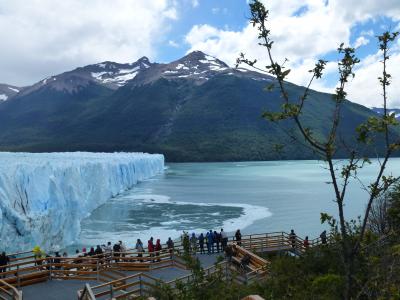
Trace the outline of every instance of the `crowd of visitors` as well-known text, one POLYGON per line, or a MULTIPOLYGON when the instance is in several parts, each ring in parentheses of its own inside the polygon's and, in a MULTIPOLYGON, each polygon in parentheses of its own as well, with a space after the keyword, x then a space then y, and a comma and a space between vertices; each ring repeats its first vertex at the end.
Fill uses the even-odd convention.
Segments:
MULTIPOLYGON (((222 228, 220 231, 211 230, 197 234, 195 232, 189 233, 184 231, 181 237, 181 243, 185 252, 192 254, 206 254, 210 255, 214 253, 224 253, 229 257, 228 240, 228 236, 222 228)), ((123 242, 119 241, 113 245, 111 242, 88 249, 84 247, 81 251, 77 249, 73 257, 77 258, 90 257, 98 257, 105 258, 105 262, 113 260, 117 262, 121 260, 125 256, 125 252, 129 250, 123 242)), ((174 252, 175 242, 169 237, 164 247, 158 238, 154 244, 154 238, 152 236, 147 242, 147 250, 141 239, 137 239, 134 249, 139 261, 143 262, 143 254, 147 252, 153 262, 162 260, 160 258, 161 253, 169 253, 171 259, 174 252)), ((32 251, 35 259, 36 265, 42 265, 44 261, 48 264, 51 256, 51 263, 55 264, 55 269, 58 268, 57 264, 60 264, 64 258, 71 258, 65 251, 61 256, 59 251, 54 251, 52 256, 44 252, 39 246, 35 246, 32 251)), ((10 262, 10 258, 3 251, 0 256, 0 278, 3 273, 7 271, 7 266, 10 262)), ((301 245, 294 230, 292 229, 288 237, 291 247, 296 248, 301 245)), ((242 242, 242 235, 239 229, 235 232, 234 240, 239 247, 242 242)), ((327 244, 327 235, 325 230, 320 235, 320 241, 322 245, 327 244)), ((310 246, 310 242, 307 235, 303 241, 303 247, 307 250, 310 246)), ((73 261, 76 263, 83 262, 78 259, 73 261)))
MULTIPOLYGON (((228 237, 225 231, 222 228, 219 232, 211 230, 205 233, 201 233, 197 235, 193 232, 190 236, 189 233, 184 231, 182 237, 181 235, 181 240, 184 250, 189 253, 194 254, 198 253, 201 254, 208 254, 224 252, 227 246, 228 242, 228 237)), ((239 229, 235 232, 235 240, 239 246, 241 243, 241 233, 239 229)))

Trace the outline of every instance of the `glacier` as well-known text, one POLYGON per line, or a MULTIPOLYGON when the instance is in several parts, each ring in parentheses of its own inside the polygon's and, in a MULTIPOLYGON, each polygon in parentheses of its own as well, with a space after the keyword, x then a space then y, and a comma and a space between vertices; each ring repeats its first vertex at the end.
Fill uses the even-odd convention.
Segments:
POLYGON ((133 187, 139 181, 146 179, 164 171, 164 156, 160 154, 134 153, 100 153, 82 152, 60 153, 18 153, 0 152, 0 251, 15 251, 28 250, 37 245, 46 250, 50 250, 66 246, 76 242, 80 232, 80 226, 81 220, 90 215, 92 211, 113 197, 133 187))

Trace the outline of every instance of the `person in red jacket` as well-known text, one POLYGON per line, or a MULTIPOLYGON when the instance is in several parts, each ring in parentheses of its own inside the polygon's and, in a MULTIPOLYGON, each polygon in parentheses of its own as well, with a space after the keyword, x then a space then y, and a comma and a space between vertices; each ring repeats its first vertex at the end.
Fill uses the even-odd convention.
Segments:
POLYGON ((153 242, 153 238, 152 236, 148 242, 148 249, 150 256, 150 257, 154 257, 154 253, 155 249, 153 242))
MULTIPOLYGON (((160 239, 157 239, 155 247, 156 255, 157 256, 159 256, 162 249, 161 242, 160 244, 160 239)), ((160 261, 160 259, 156 260, 159 261, 160 261)))
POLYGON ((304 241, 303 244, 303 245, 306 250, 308 249, 310 244, 309 241, 308 236, 306 236, 304 241))

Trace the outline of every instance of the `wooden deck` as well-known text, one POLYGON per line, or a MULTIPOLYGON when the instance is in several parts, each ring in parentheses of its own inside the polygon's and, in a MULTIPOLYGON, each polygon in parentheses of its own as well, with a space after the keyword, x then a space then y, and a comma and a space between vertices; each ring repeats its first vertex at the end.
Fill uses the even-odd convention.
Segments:
MULTIPOLYGON (((80 289, 81 299, 126 299, 130 295, 139 295, 144 293, 160 280, 173 286, 177 279, 189 281, 192 276, 178 256, 183 250, 182 245, 177 241, 173 256, 165 250, 152 257, 146 250, 140 258, 137 252, 132 250, 122 253, 117 256, 105 256, 57 258, 61 261, 54 264, 54 256, 35 260, 32 251, 16 253, 8 266, 7 272, 2 274, 6 276, 0 283, 0 299, 22 299, 18 291, 22 291, 24 300, 28 299, 42 299, 45 294, 47 299, 55 299, 59 300, 76 298, 80 289)), ((256 254, 261 253, 290 252, 298 256, 306 251, 303 245, 303 240, 297 237, 294 243, 286 232, 277 232, 264 234, 244 235, 241 241, 234 241, 233 237, 229 237, 229 244, 235 248, 235 254, 233 260, 233 265, 225 260, 218 267, 223 268, 226 276, 238 266, 243 255, 248 255, 252 258, 245 273, 235 277, 242 282, 246 283, 251 280, 267 276, 269 263, 256 254)), ((203 268, 210 274, 216 271, 215 261, 220 254, 204 255, 198 255, 203 268)), ((319 240, 310 240, 310 248, 319 244, 319 240)), ((243 269, 238 271, 243 273, 243 269)))

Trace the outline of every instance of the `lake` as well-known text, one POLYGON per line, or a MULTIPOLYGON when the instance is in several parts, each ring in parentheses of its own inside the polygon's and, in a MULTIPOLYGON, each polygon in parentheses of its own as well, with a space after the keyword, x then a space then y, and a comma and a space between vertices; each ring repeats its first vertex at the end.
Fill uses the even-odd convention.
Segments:
MULTIPOLYGON (((289 231, 293 228, 300 236, 317 237, 324 228, 320 221, 320 212, 336 215, 336 205, 333 201, 333 189, 324 163, 319 161, 273 161, 269 162, 192 163, 175 163, 167 164, 165 173, 140 183, 132 189, 112 199, 97 209, 82 222, 82 228, 80 245, 89 245, 102 244, 109 240, 113 242, 121 239, 132 246, 137 237, 147 241, 150 235, 165 241, 169 236, 176 238, 185 230, 198 233, 205 230, 224 228, 228 233, 240 228, 243 233, 260 233, 278 231, 289 231)), ((353 180, 349 187, 345 210, 347 218, 355 218, 363 213, 367 199, 367 195, 358 182, 353 180)), ((364 168, 358 176, 367 186, 375 174, 378 161, 374 160, 372 164, 364 168)), ((390 161, 388 172, 400 170, 400 159, 396 158, 390 161)), ((336 161, 338 167, 342 162, 336 161)))

